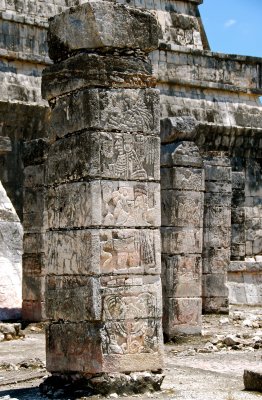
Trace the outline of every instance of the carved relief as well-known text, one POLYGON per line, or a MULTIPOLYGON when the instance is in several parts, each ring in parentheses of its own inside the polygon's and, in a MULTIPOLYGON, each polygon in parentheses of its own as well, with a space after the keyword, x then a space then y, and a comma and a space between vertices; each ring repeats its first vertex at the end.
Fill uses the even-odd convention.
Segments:
POLYGON ((158 184, 148 184, 136 183, 138 184, 128 183, 102 182, 103 212, 103 216, 102 221, 103 225, 116 226, 142 226, 159 225, 159 209, 155 206, 159 204, 159 199, 160 193, 158 184))
POLYGON ((157 301, 155 296, 151 293, 141 293, 137 296, 136 292, 133 296, 128 296, 110 295, 105 297, 104 302, 104 319, 109 322, 106 324, 105 333, 106 339, 103 351, 105 353, 128 354, 156 351, 155 350, 158 341, 157 339, 159 335, 156 332, 158 322, 147 319, 150 318, 155 318, 158 312, 157 307, 157 301))
POLYGON ((100 244, 101 248, 100 253, 100 260, 102 273, 119 272, 136 272, 138 273, 143 272, 143 269, 154 272, 157 267, 158 269, 158 260, 156 260, 157 254, 160 255, 159 242, 159 237, 156 236, 157 232, 146 230, 124 230, 112 231, 108 230, 100 233, 100 244))
POLYGON ((159 174, 159 155, 157 150, 159 145, 158 138, 148 137, 141 135, 136 135, 116 133, 102 133, 101 142, 101 154, 102 172, 104 177, 113 177, 121 179, 143 180, 152 178, 159 179, 157 174, 159 174))
POLYGON ((100 104, 101 109, 106 111, 101 115, 101 124, 105 123, 109 130, 140 131, 149 131, 154 128, 153 115, 151 107, 152 107, 154 99, 154 92, 151 92, 150 101, 147 105, 146 98, 142 95, 146 92, 138 91, 115 91, 110 93, 110 97, 106 92, 105 94, 101 93, 101 106, 100 104))

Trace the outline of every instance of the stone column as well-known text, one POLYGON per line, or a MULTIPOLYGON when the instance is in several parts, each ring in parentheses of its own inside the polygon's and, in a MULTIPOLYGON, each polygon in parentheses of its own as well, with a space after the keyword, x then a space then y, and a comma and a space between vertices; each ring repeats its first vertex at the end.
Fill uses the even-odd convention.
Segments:
POLYGON ((45 287, 46 265, 45 236, 45 231, 47 227, 45 204, 45 173, 46 167, 45 162, 48 150, 48 144, 46 140, 41 139, 25 142, 23 152, 24 174, 23 205, 23 225, 24 229, 23 254, 23 283, 22 292, 23 296, 22 311, 22 317, 24 321, 41 321, 46 319, 45 310, 45 287))
POLYGON ((161 168, 161 200, 162 208, 161 212, 162 220, 162 265, 163 299, 164 308, 163 327, 166 338, 170 339, 178 335, 189 334, 201 334, 201 321, 202 307, 201 292, 202 262, 201 258, 202 248, 203 222, 204 192, 204 179, 203 162, 196 145, 192 142, 178 141, 169 144, 165 142, 181 137, 190 136, 188 126, 181 127, 183 132, 179 132, 179 118, 168 118, 162 123, 161 138, 163 143, 162 147, 161 168), (171 123, 173 134, 167 134, 169 128, 167 120, 171 123))
POLYGON ((231 207, 232 185, 232 172, 230 160, 223 152, 209 152, 204 161, 205 167, 205 197, 204 220, 203 266, 203 312, 209 312, 228 313, 228 290, 226 285, 227 279, 227 271, 230 260, 231 230, 231 207))
POLYGON ((146 54, 158 46, 157 25, 151 14, 109 2, 90 2, 52 18, 50 23, 49 40, 50 55, 56 64, 46 70, 43 77, 43 92, 52 107, 49 136, 51 142, 47 163, 47 204, 48 216, 47 245, 46 312, 50 322, 47 331, 47 368, 53 375, 55 383, 60 376, 72 383, 76 374, 88 381, 88 387, 101 392, 138 390, 159 388, 162 377, 157 372, 162 368, 162 312, 160 266, 160 227, 159 92, 151 87, 155 82, 151 74, 151 67, 146 54), (155 371, 151 375, 143 371, 155 371), (134 371, 142 374, 131 375, 134 371))

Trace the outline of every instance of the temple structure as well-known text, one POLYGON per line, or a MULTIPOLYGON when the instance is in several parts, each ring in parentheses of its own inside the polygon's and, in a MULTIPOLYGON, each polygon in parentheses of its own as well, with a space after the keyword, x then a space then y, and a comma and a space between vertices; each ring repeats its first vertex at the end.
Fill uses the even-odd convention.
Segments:
MULTIPOLYGON (((262 304, 261 284, 262 268, 262 110, 259 98, 262 93, 262 62, 260 58, 214 53, 210 50, 199 12, 201 0, 120 0, 123 6, 144 10, 152 14, 158 22, 158 48, 148 54, 152 65, 151 88, 155 83, 160 92, 161 184, 162 286, 163 290, 163 329, 167 338, 180 334, 200 333, 202 312, 228 312, 229 303, 240 304, 262 304)), ((46 293, 46 282, 50 282, 49 247, 46 235, 51 218, 55 228, 64 220, 63 208, 57 200, 50 200, 50 166, 56 140, 62 135, 70 107, 62 104, 60 112, 53 118, 51 111, 60 101, 55 99, 80 89, 86 77, 77 70, 75 81, 69 81, 64 77, 77 67, 68 61, 63 74, 55 65, 51 76, 47 72, 42 92, 51 105, 41 96, 41 78, 43 69, 53 64, 48 54, 47 36, 48 18, 87 1, 36 1, 0 0, 0 78, 2 90, 0 94, 0 135, 11 139, 11 152, 0 156, 0 179, 24 228, 23 282, 23 318, 30 321, 46 320, 45 299, 52 295, 46 293), (53 136, 50 137, 50 120, 53 136), (50 218, 51 210, 57 210, 50 218)), ((108 133, 103 136, 107 143, 107 152, 115 157, 108 169, 100 160, 106 179, 110 180, 113 169, 120 179, 134 181, 132 192, 125 195, 121 185, 106 190, 102 201, 106 222, 112 221, 112 226, 128 226, 123 213, 118 215, 117 203, 128 202, 143 202, 144 211, 136 221, 146 220, 149 234, 153 233, 151 210, 157 202, 157 190, 151 188, 160 181, 156 177, 159 172, 152 146, 137 127, 136 154, 132 153, 132 138, 127 135, 124 140, 108 133), (146 174, 152 177, 152 184, 144 184, 146 174)), ((148 70, 139 70, 144 55, 136 54, 136 74, 125 59, 129 55, 110 44, 108 48, 119 61, 118 71, 126 72, 125 77, 110 78, 106 85, 112 89, 123 79, 130 88, 134 85, 133 73, 141 89, 147 87, 148 70)), ((97 72, 104 76, 105 65, 101 63, 92 63, 89 78, 94 91, 106 84, 98 83, 97 72)), ((117 99, 113 105, 116 120, 118 113, 128 120, 132 105, 127 97, 125 108, 118 106, 117 99)), ((56 52, 57 46, 55 41, 50 50, 51 57, 56 63, 63 60, 68 49, 64 49, 61 54, 56 52)), ((110 254, 109 237, 104 235, 103 255, 105 263, 110 254)), ((121 135, 122 126, 119 122, 113 129, 121 135)), ((72 193, 66 201, 74 203, 76 199, 72 193)), ((141 50, 138 42, 136 48, 141 50)))

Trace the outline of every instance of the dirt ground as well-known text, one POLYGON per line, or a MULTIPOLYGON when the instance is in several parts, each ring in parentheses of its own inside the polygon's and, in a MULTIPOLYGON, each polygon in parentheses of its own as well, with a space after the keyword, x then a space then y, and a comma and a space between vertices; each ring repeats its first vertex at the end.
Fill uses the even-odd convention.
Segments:
MULTIPOLYGON (((254 338, 260 343, 259 339, 262 335, 262 328, 256 321, 262 321, 262 309, 254 308, 242 308, 232 307, 229 316, 208 315, 203 317, 203 328, 201 337, 190 337, 186 339, 180 339, 175 343, 169 343, 165 345, 165 360, 164 379, 161 392, 130 396, 118 396, 114 393, 108 397, 113 399, 122 397, 128 400, 140 398, 144 400, 150 398, 154 399, 203 400, 249 400, 262 399, 262 393, 244 391, 243 378, 244 369, 262 369, 262 343, 254 346, 247 344, 254 342, 254 338), (227 346, 216 344, 218 340, 213 338, 218 336, 220 340, 230 334, 239 336, 246 345, 234 346, 227 346)), ((45 343, 43 331, 32 326, 28 326, 25 330, 25 338, 16 340, 0 342, 0 399, 11 400, 17 399, 22 400, 45 399, 39 392, 38 386, 48 374, 41 364, 45 362, 45 343), (35 363, 29 363, 32 358, 35 363)), ((92 396, 89 400, 102 398, 99 396, 92 396)))

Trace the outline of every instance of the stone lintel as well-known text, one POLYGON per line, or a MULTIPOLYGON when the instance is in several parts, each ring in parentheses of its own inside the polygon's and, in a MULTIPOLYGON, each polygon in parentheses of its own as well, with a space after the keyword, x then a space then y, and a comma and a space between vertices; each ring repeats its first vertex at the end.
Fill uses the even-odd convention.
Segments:
POLYGON ((2 155, 12 151, 12 149, 11 140, 7 137, 0 137, 0 155, 2 155))

